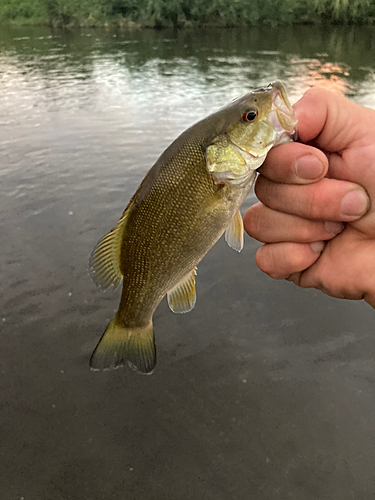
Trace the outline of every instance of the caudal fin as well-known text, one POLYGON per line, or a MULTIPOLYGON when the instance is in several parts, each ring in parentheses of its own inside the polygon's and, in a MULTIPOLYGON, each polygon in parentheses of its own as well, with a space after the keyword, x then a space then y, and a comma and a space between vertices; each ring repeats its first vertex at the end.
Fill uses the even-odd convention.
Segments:
POLYGON ((156 352, 152 321, 146 327, 130 328, 125 328, 118 324, 115 317, 109 324, 93 353, 90 362, 90 367, 94 370, 99 370, 115 368, 122 366, 127 362, 135 370, 145 374, 151 374, 156 364, 156 352))

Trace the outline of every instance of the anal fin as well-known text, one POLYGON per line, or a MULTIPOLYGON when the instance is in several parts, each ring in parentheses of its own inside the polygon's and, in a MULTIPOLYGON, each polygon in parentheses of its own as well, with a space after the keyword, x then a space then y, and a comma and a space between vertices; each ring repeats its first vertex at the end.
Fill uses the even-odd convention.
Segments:
POLYGON ((232 219, 230 224, 225 233, 225 239, 229 246, 238 252, 242 251, 244 238, 243 233, 243 223, 241 214, 239 209, 232 219))
POLYGON ((167 293, 168 304, 171 310, 175 313, 184 313, 188 312, 192 310, 194 306, 196 301, 195 280, 196 272, 197 268, 196 267, 191 271, 174 287, 167 293))

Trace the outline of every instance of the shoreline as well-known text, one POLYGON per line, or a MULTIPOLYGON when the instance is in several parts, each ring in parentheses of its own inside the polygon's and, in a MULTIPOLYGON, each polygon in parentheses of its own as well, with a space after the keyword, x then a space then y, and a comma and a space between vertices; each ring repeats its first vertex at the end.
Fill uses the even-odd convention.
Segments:
POLYGON ((369 18, 354 22, 341 22, 329 20, 309 21, 300 21, 273 23, 249 24, 213 23, 197 22, 185 24, 153 24, 150 22, 141 23, 125 19, 120 20, 108 18, 104 20, 91 19, 79 20, 75 20, 66 24, 58 20, 54 20, 50 21, 44 18, 34 19, 23 18, 5 19, 0 18, 0 27, 41 27, 57 29, 78 29, 82 28, 89 29, 100 29, 104 28, 113 29, 161 30, 166 29, 208 29, 213 28, 226 30, 226 29, 262 27, 295 26, 375 26, 375 19, 369 18))

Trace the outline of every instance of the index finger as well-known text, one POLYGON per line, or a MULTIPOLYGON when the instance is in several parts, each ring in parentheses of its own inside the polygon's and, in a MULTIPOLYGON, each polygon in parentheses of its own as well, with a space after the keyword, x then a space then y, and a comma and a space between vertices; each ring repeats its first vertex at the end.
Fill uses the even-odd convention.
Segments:
POLYGON ((311 146, 300 143, 288 143, 276 147, 270 150, 264 163, 259 171, 263 176, 275 182, 290 184, 307 184, 315 182, 321 179, 327 174, 328 166, 328 160, 325 154, 321 151, 311 146))

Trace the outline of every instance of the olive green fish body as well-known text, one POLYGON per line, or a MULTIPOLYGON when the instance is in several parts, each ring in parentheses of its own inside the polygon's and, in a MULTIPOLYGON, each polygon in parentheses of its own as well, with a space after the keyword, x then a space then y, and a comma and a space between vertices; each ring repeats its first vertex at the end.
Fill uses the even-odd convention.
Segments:
POLYGON ((282 85, 277 81, 268 87, 246 95, 192 126, 178 137, 160 157, 148 173, 125 210, 116 227, 100 240, 93 252, 90 261, 94 281, 103 287, 116 286, 123 280, 123 290, 118 312, 108 326, 94 352, 90 364, 93 369, 115 368, 127 362, 135 369, 144 373, 151 373, 156 363, 156 354, 152 322, 153 312, 167 293, 168 303, 174 312, 188 312, 195 304, 195 277, 197 264, 225 231, 227 243, 240 252, 243 242, 243 226, 239 209, 256 177, 255 170, 262 164, 270 148, 288 140, 296 131, 296 121, 282 85))
POLYGON ((140 326, 149 322, 155 309, 168 290, 174 287, 188 272, 192 271, 207 252, 220 237, 241 205, 251 186, 252 179, 243 187, 239 189, 222 184, 216 185, 206 168, 206 162, 199 139, 169 157, 167 161, 158 162, 150 173, 148 178, 135 197, 131 206, 121 249, 121 271, 123 275, 123 292, 117 318, 124 327, 140 326))

